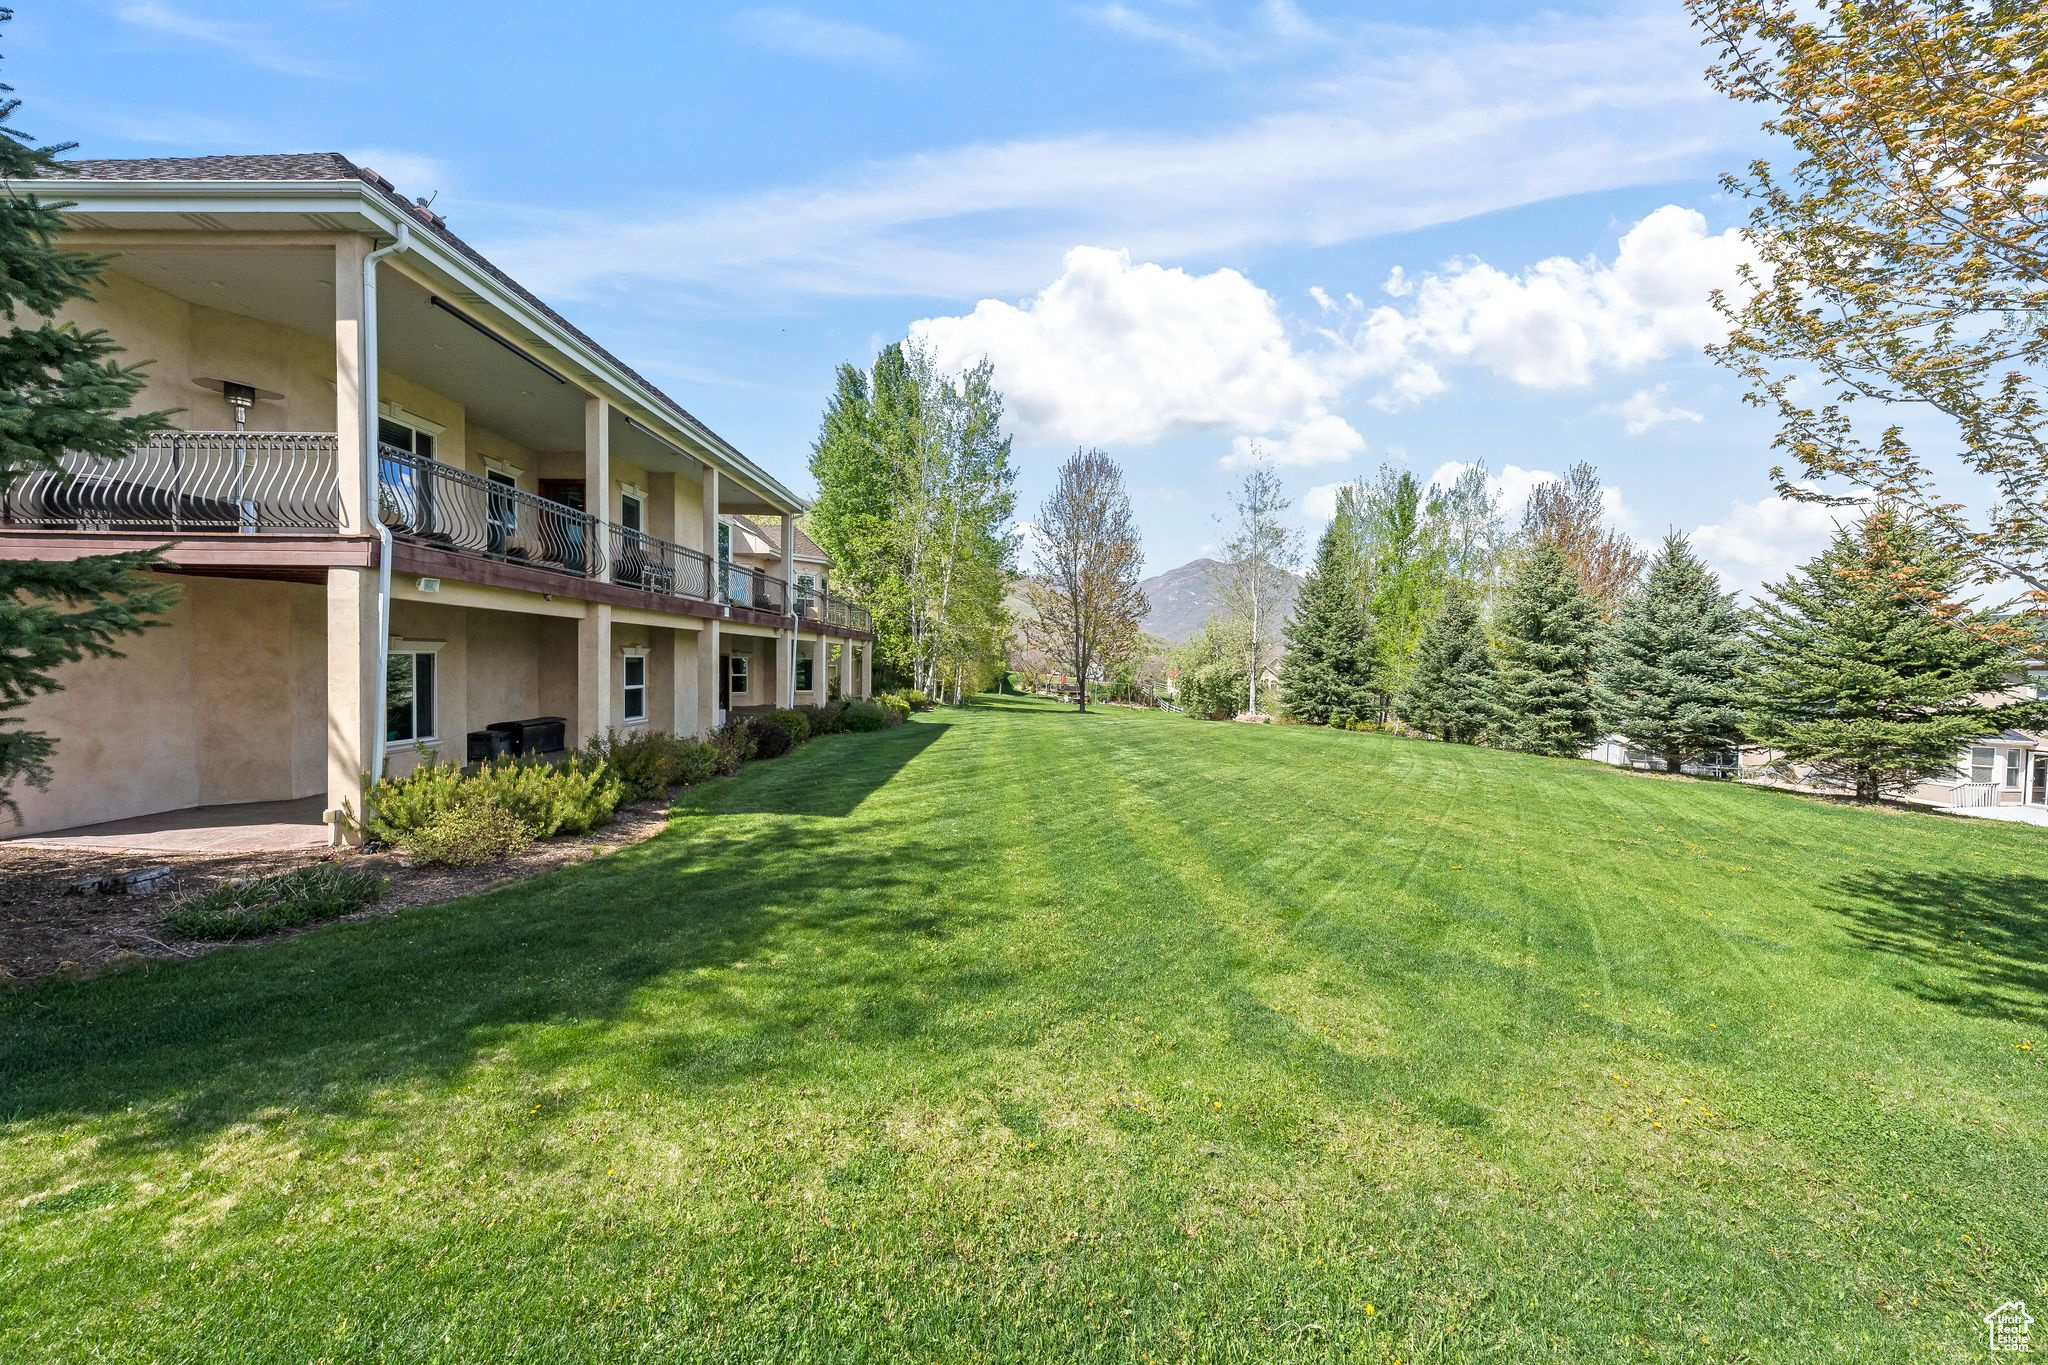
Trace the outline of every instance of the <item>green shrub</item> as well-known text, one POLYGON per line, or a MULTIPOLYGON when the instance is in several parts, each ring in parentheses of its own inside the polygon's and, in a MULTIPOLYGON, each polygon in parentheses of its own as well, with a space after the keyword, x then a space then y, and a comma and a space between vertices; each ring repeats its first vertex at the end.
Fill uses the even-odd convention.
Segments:
POLYGON ((487 792, 458 804, 420 828, 404 834, 397 843, 416 864, 467 867, 495 861, 524 850, 534 842, 534 833, 520 817, 487 792))
POLYGON ((755 732, 745 719, 735 718, 714 730, 708 741, 715 755, 715 772, 719 775, 730 775, 736 772, 755 755, 755 732))
POLYGON ((774 711, 768 718, 789 733, 793 743, 801 744, 811 737, 810 717, 806 710, 795 708, 785 708, 774 711))
POLYGON ((697 783, 714 774, 717 756, 711 746, 686 736, 647 730, 612 731, 592 742, 584 752, 586 758, 604 764, 623 786, 625 802, 655 797, 674 787, 697 783))
POLYGON ((364 800, 368 835, 381 843, 395 843, 404 833, 424 827, 462 801, 471 780, 459 765, 436 762, 428 758, 403 777, 384 779, 374 784, 364 779, 364 800))
POLYGON ((224 882, 179 904, 162 922, 173 931, 191 940, 230 941, 346 915, 377 901, 385 892, 384 880, 370 872, 333 863, 325 863, 238 882, 224 882))
POLYGON ((624 798, 625 787, 602 760, 575 753, 558 765, 534 758, 511 758, 485 763, 470 774, 453 765, 426 762, 402 778, 389 778, 365 788, 365 804, 369 812, 368 833, 381 842, 402 845, 409 834, 428 828, 451 811, 487 798, 517 817, 535 838, 584 833, 609 821, 624 798))
POLYGON ((891 694, 877 699, 885 714, 885 723, 889 725, 899 724, 906 721, 914 708, 906 696, 902 694, 891 694))
POLYGON ((878 731, 898 722, 900 718, 883 706, 880 701, 855 699, 844 704, 841 714, 841 728, 847 732, 860 733, 878 731))
POLYGON ((752 718, 749 723, 754 746, 754 756, 759 759, 772 759, 786 755, 794 746, 793 736, 771 715, 752 718))
POLYGON ((906 688, 895 694, 902 699, 910 710, 920 712, 933 710, 936 704, 935 700, 922 690, 915 688, 906 688))
POLYGON ((807 719, 810 737, 814 738, 839 732, 842 728, 843 706, 837 703, 801 708, 807 719))

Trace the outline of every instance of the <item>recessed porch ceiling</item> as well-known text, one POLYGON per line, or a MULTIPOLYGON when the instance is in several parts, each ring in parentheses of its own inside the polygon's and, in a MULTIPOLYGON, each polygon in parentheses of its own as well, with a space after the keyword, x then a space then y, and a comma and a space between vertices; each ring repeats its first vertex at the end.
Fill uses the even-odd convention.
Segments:
MULTIPOLYGON (((584 438, 585 391, 568 380, 567 362, 559 353, 515 331, 479 298, 451 287, 443 295, 388 267, 378 275, 380 368, 404 376, 461 403, 472 421, 539 452, 580 451, 584 438)), ((253 248, 148 247, 120 253, 112 268, 188 303, 280 325, 327 340, 332 338, 335 302, 332 249, 279 247, 253 248)), ((695 473, 703 463, 676 443, 632 424, 615 404, 610 433, 613 455, 654 471, 695 473)), ((781 509, 727 472, 721 477, 720 508, 724 511, 777 516, 781 509)))

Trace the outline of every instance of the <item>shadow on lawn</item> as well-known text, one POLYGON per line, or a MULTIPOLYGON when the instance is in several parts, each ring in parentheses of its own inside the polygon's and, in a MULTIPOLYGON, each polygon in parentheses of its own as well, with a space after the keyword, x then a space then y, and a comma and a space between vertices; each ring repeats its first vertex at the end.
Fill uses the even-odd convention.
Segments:
POLYGON ((1837 883, 1823 906, 1846 918, 1855 942, 1903 958, 1913 974, 1902 986, 1924 1000, 1983 1017, 2048 1022, 2048 883, 2048 877, 2015 873, 2002 876, 1954 872, 1931 873, 1869 871, 1837 883))
POLYGON ((464 902, 334 927, 287 941, 0 998, 0 1125, 48 1116, 103 1120, 105 1147, 154 1150, 192 1142, 275 1109, 343 1117, 363 1111, 383 1085, 452 1082, 482 1057, 510 1056, 544 1088, 556 1067, 626 1075, 649 1088, 705 1088, 839 1064, 845 1045, 886 1048, 922 1034, 934 1015, 1001 989, 1000 973, 921 950, 998 912, 951 893, 968 878, 967 858, 910 821, 853 829, 830 816, 850 811, 943 733, 944 725, 927 723, 821 744, 691 793, 672 829, 637 847, 464 902), (648 991, 661 993, 674 1020, 635 1018, 648 1037, 623 1046, 607 1037, 648 991), (747 971, 689 975, 745 963, 747 971))

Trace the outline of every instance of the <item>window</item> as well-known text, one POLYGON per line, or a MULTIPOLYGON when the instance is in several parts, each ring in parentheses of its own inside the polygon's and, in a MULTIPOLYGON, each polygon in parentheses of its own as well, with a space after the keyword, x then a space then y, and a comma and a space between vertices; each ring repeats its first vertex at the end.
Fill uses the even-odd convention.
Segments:
POLYGON ((813 686, 813 659, 808 655, 799 654, 794 665, 794 690, 799 691, 810 691, 813 686))
POLYGON ((2030 674, 2030 680, 2033 686, 2035 700, 2048 700, 2048 671, 2038 671, 2030 674))
POLYGON ((379 440, 381 444, 428 459, 435 458, 435 435, 392 418, 379 418, 379 440))
POLYGON ((647 716, 646 703, 646 656, 637 654, 627 654, 623 660, 623 697, 622 716, 627 723, 644 722, 647 716))
POLYGON ((414 743, 436 738, 436 655, 430 651, 393 650, 389 655, 386 683, 386 738, 388 743, 414 743))
POLYGON ((1987 784, 1993 782, 1993 773, 1996 751, 1989 747, 1971 747, 1970 752, 1970 781, 1974 783, 1987 784))
POLYGON ((643 516, 644 511, 642 499, 634 494, 622 493, 621 498, 620 524, 626 531, 639 532, 644 529, 643 516))
POLYGON ((2018 790, 2022 784, 2022 774, 2026 756, 2022 750, 2007 750, 2005 756, 2006 760, 2004 785, 2009 789, 2018 790))
POLYGON ((430 534, 434 528, 434 486, 432 480, 423 477, 416 461, 433 461, 435 450, 435 435, 397 420, 381 417, 378 424, 380 517, 388 524, 398 529, 430 534))
POLYGON ((730 655, 728 661, 728 691, 733 696, 745 695, 748 691, 748 669, 749 661, 747 655, 730 655))
POLYGON ((717 527, 716 556, 718 563, 718 594, 721 600, 728 600, 730 595, 732 542, 730 523, 720 522, 717 527))

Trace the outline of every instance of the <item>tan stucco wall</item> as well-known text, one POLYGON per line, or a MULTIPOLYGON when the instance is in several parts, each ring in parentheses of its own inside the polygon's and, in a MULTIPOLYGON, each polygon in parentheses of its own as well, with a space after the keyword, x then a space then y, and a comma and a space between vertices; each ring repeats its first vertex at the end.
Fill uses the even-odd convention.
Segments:
POLYGON ((335 352, 332 336, 315 336, 238 314, 191 304, 119 272, 118 262, 105 274, 95 298, 69 305, 61 315, 83 327, 104 327, 127 352, 126 360, 146 362, 144 386, 135 403, 143 410, 182 409, 172 420, 175 426, 196 430, 223 430, 233 426, 232 413, 220 395, 194 387, 194 378, 231 379, 285 395, 281 401, 260 401, 249 410, 249 428, 267 431, 333 431, 335 427, 335 352))
POLYGON ((314 585, 178 576, 181 598, 161 626, 124 645, 125 660, 90 660, 58 670, 62 691, 29 704, 23 723, 58 739, 50 791, 20 790, 23 825, 10 833, 35 833, 201 804, 288 799, 325 791, 325 590, 314 585))

